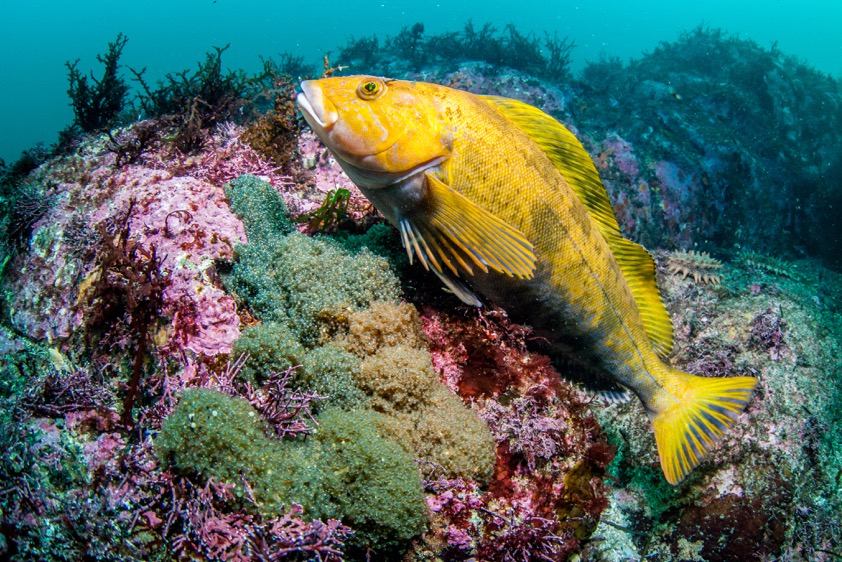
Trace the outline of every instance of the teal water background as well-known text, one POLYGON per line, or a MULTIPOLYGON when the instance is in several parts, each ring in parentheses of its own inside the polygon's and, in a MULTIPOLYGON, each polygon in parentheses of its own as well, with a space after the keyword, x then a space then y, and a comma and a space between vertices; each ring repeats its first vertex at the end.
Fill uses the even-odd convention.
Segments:
POLYGON ((489 21, 501 28, 511 22, 522 32, 555 33, 575 40, 574 70, 603 54, 629 59, 702 23, 769 46, 776 41, 783 52, 801 58, 822 71, 838 76, 842 73, 842 1, 818 0, 721 0, 698 2, 605 0, 597 1, 440 1, 424 2, 377 0, 299 2, 255 0, 182 0, 135 2, 96 0, 69 2, 31 0, 4 3, 0 25, 0 157, 10 163, 37 141, 55 142, 57 132, 73 120, 68 101, 65 61, 81 59, 81 69, 102 72, 94 59, 120 31, 130 38, 120 62, 136 69, 147 67, 152 82, 168 73, 194 68, 212 46, 232 45, 223 58, 224 66, 252 71, 260 68, 259 56, 271 57, 283 52, 304 56, 307 63, 317 64, 328 51, 337 52, 349 37, 395 35, 401 28, 421 21, 429 34, 460 30, 470 18, 477 26, 489 21))

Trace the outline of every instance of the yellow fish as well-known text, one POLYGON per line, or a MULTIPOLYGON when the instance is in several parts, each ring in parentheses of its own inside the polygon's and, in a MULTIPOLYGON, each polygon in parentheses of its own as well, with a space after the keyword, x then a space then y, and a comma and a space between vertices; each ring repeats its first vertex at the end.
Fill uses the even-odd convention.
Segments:
POLYGON ((548 353, 556 359, 563 357, 589 369, 585 385, 616 398, 632 392, 644 403, 654 429, 661 465, 667 480, 675 485, 697 466, 743 410, 758 381, 752 377, 704 378, 682 372, 663 362, 673 346, 672 325, 656 285, 654 261, 644 248, 623 238, 606 193, 591 158, 571 132, 547 114, 522 102, 499 97, 480 96, 438 85, 356 75, 302 82, 297 102, 310 126, 330 149, 350 178, 399 231, 410 260, 418 259, 464 302, 480 306, 480 295, 504 308, 515 321, 528 324, 549 342, 548 353))

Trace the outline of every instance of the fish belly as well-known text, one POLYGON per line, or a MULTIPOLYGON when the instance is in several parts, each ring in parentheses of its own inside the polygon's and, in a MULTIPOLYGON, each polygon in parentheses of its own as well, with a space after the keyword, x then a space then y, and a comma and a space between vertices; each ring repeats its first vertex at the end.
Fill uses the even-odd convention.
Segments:
POLYGON ((599 390, 612 388, 597 380, 588 385, 588 377, 609 377, 618 385, 629 388, 645 402, 662 388, 656 377, 660 362, 650 345, 629 289, 606 244, 600 253, 593 253, 595 243, 589 248, 581 244, 561 225, 549 239, 533 238, 538 259, 535 277, 527 280, 517 279, 494 273, 480 274, 471 282, 478 292, 505 310, 513 320, 530 326, 553 358, 555 364, 584 369, 573 377, 585 380, 586 385, 599 390))

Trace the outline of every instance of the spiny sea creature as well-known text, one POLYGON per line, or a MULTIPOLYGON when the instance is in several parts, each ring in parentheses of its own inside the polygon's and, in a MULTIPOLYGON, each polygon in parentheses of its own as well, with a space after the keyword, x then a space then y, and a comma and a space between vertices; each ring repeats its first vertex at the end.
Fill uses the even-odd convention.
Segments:
POLYGON ((44 187, 34 183, 26 183, 16 189, 17 194, 12 194, 13 203, 10 210, 8 222, 6 228, 6 237, 16 251, 21 251, 27 246, 35 224, 45 216, 52 209, 58 197, 47 194, 44 187))
POLYGON ((672 325, 656 285, 654 260, 644 248, 623 238, 605 190, 590 157, 570 131, 544 112, 516 100, 472 94, 433 84, 409 82, 366 76, 303 81, 297 100, 306 120, 368 199, 398 228, 410 259, 417 258, 465 303, 481 306, 480 295, 502 306, 515 321, 530 324, 547 342, 546 351, 554 358, 565 356, 588 368, 587 387, 616 394, 631 391, 643 401, 653 424, 662 467, 669 483, 679 483, 698 464, 737 419, 758 381, 751 377, 705 378, 684 373, 663 362, 673 344, 672 325))
POLYGON ((771 274, 791 279, 795 281, 800 281, 803 277, 795 264, 770 256, 756 253, 749 250, 742 250, 736 258, 739 263, 748 267, 759 269, 771 274))
POLYGON ((688 275, 692 276, 695 282, 699 283, 717 285, 721 284, 721 274, 716 272, 724 266, 721 262, 712 257, 706 252, 686 251, 680 250, 671 253, 667 262, 667 268, 670 273, 675 274, 680 274, 682 279, 685 279, 688 275))

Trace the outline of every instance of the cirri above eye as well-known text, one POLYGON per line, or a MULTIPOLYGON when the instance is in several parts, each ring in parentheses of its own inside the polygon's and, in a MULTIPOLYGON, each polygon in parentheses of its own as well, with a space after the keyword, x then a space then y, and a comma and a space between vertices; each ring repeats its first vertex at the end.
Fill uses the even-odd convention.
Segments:
POLYGON ((375 98, 382 94, 385 89, 385 85, 382 80, 374 78, 367 78, 361 82, 357 90, 359 97, 366 100, 370 100, 375 98))

